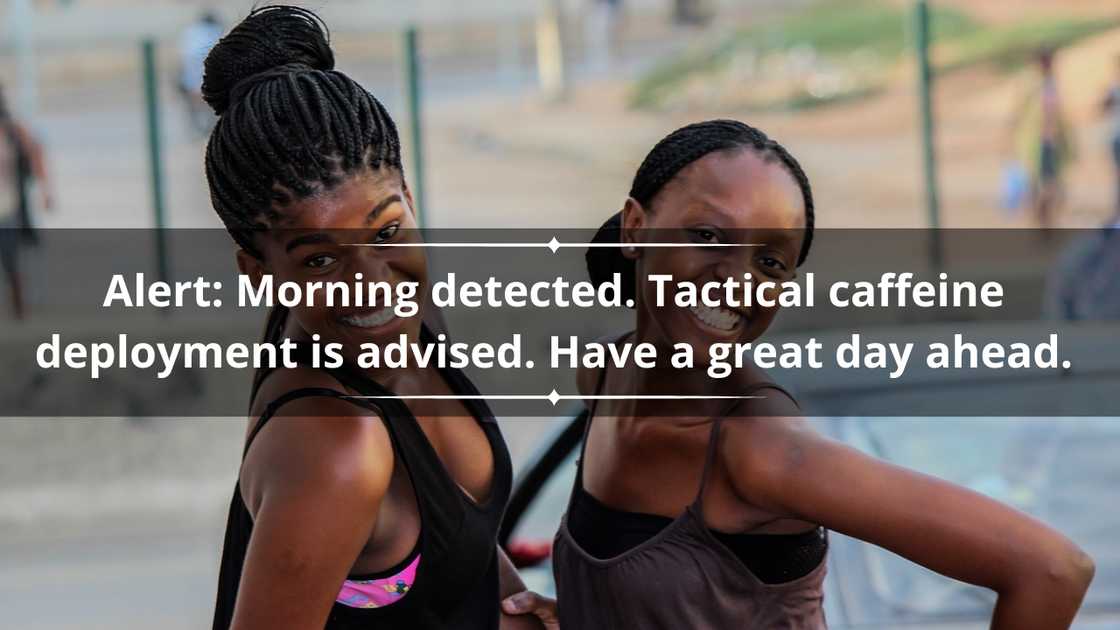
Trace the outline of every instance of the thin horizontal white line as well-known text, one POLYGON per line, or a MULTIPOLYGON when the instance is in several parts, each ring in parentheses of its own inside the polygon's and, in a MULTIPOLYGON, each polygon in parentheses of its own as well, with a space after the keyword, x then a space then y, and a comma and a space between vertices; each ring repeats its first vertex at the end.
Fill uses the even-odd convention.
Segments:
MULTIPOLYGON (((732 399, 765 399, 765 396, 715 395, 557 395, 556 399, 567 400, 686 400, 732 399)), ((348 394, 347 398, 360 399, 414 399, 437 400, 483 400, 492 399, 515 400, 548 400, 552 398, 548 395, 509 395, 498 394, 494 395, 370 395, 364 396, 348 394)))
POLYGON ((705 400, 728 399, 765 399, 765 396, 749 395, 590 395, 586 396, 582 395, 564 395, 563 399, 594 400, 705 400))
POLYGON ((358 247, 392 247, 435 248, 535 248, 549 247, 544 243, 481 243, 449 242, 447 243, 350 243, 344 244, 341 246, 358 247))
POLYGON ((560 247, 615 248, 629 247, 640 248, 669 248, 678 247, 683 248, 706 247, 720 248, 735 247, 764 247, 765 243, 666 243, 654 242, 656 243, 628 244, 624 245, 609 243, 589 243, 567 244, 560 244, 560 247))
POLYGON ((626 245, 607 243, 558 243, 554 245, 547 243, 481 243, 451 242, 448 243, 348 243, 341 246, 356 247, 394 247, 435 248, 545 248, 550 249, 571 248, 621 248, 625 247, 644 248, 694 248, 762 247, 766 244, 754 243, 649 243, 626 245))
POLYGON ((766 396, 748 395, 586 395, 563 395, 553 392, 546 395, 513 394, 477 395, 385 395, 363 396, 348 396, 348 398, 373 400, 384 399, 407 400, 546 400, 555 405, 562 400, 696 400, 766 399, 766 396))
POLYGON ((514 400, 529 400, 548 399, 548 395, 377 395, 365 396, 351 395, 346 398, 359 399, 389 399, 412 400, 486 400, 491 399, 514 400))

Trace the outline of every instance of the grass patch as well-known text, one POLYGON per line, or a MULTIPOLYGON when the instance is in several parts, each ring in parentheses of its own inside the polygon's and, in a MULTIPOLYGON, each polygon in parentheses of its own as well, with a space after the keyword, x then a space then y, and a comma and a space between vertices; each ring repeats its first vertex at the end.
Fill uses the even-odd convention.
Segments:
MULTIPOLYGON (((775 24, 742 31, 738 37, 745 45, 763 39, 771 50, 807 45, 826 55, 841 55, 859 50, 870 50, 887 57, 895 57, 908 48, 913 15, 892 6, 866 0, 862 2, 825 2, 814 5, 802 12, 780 20, 775 24)), ((969 15, 953 9, 931 8, 931 27, 934 40, 959 36, 977 31, 980 27, 969 15)))
MULTIPOLYGON (((888 60, 895 60, 908 46, 912 15, 896 8, 873 0, 834 0, 815 4, 800 12, 766 23, 742 29, 713 44, 689 52, 658 65, 638 81, 632 93, 631 105, 637 107, 655 107, 683 84, 698 77, 716 75, 728 65, 736 55, 748 50, 761 54, 780 52, 806 46, 825 56, 839 56, 865 50, 888 60)), ((937 8, 932 11, 932 31, 935 39, 955 37, 975 32, 979 27, 967 14, 951 9, 937 8)))
POLYGON ((859 100, 877 95, 883 92, 883 85, 868 85, 849 91, 843 92, 827 97, 818 97, 805 93, 794 96, 780 103, 771 104, 771 108, 777 111, 805 111, 859 100))
POLYGON ((1057 49, 1087 37, 1120 27, 1120 17, 1108 18, 1032 19, 1002 27, 979 30, 961 38, 949 46, 943 62, 938 64, 938 71, 947 72, 980 65, 993 65, 1004 70, 1014 69, 1033 59, 1039 50, 1046 48, 1057 49))
MULTIPOLYGON (((913 44, 913 11, 877 0, 824 0, 796 13, 745 28, 657 65, 634 85, 629 104, 637 108, 660 108, 691 87, 734 85, 737 80, 729 70, 740 56, 753 54, 761 57, 779 55, 798 49, 810 49, 820 59, 839 68, 849 67, 857 54, 875 59, 875 66, 857 71, 858 78, 841 92, 823 97, 795 87, 784 96, 746 104, 751 109, 805 109, 849 101, 878 93, 887 86, 890 68, 911 52, 913 44)), ((943 74, 981 65, 992 65, 1003 70, 1014 69, 1031 60, 1040 48, 1060 48, 1097 34, 1120 26, 1120 17, 1029 19, 1003 26, 985 26, 961 11, 935 6, 930 8, 936 71, 943 74)), ((775 83, 775 78, 764 76, 760 78, 775 83)))

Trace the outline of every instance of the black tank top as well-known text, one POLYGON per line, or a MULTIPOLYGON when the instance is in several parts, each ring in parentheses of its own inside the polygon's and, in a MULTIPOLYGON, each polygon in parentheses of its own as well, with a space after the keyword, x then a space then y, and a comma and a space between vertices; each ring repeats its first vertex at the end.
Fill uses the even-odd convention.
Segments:
MULTIPOLYGON (((500 599, 496 534, 513 484, 510 456, 493 415, 483 401, 474 398, 462 401, 483 428, 493 454, 494 470, 489 496, 484 503, 475 503, 451 477, 407 405, 399 399, 362 400, 332 389, 311 388, 294 390, 271 402, 247 440, 245 454, 257 435, 284 404, 303 397, 330 397, 346 400, 379 414, 388 431, 397 461, 403 462, 412 482, 422 524, 418 545, 420 561, 415 580, 406 596, 382 608, 352 608, 336 602, 324 627, 329 630, 388 629, 431 630, 452 628, 466 630, 495 630, 499 627, 500 599)), ((220 572, 213 630, 228 630, 232 620, 241 574, 253 527, 252 519, 245 505, 238 485, 234 491, 228 518, 220 572)), ((325 370, 345 386, 363 396, 384 396, 392 393, 353 368, 325 370)), ((478 391, 461 371, 450 369, 441 372, 454 393, 477 396, 478 391)), ((431 336, 425 328, 423 336, 429 342, 431 336)), ((369 576, 349 576, 360 580, 369 576)))

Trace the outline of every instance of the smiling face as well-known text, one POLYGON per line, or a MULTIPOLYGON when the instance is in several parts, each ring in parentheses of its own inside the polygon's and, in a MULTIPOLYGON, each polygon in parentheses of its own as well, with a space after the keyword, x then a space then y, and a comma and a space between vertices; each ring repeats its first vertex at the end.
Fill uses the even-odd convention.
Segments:
MULTIPOLYGON (((262 274, 273 274, 275 283, 344 282, 354 284, 360 272, 362 282, 386 282, 395 287, 405 282, 418 283, 414 300, 421 304, 427 293, 427 265, 423 249, 418 247, 355 247, 350 244, 404 243, 419 239, 411 197, 399 173, 391 169, 372 171, 365 169, 329 190, 275 209, 278 217, 272 221, 271 229, 256 236, 256 245, 261 254, 259 259, 243 251, 238 254, 241 271, 257 280, 262 274)), ((380 343, 396 339, 401 333, 418 340, 421 323, 419 315, 405 318, 397 317, 392 308, 350 308, 324 306, 320 293, 314 307, 299 306, 291 310, 292 315, 307 334, 320 334, 323 342, 341 342, 349 355, 363 343, 380 343)))
MULTIPOLYGON (((795 180, 780 162, 763 157, 752 149, 711 153, 686 167, 655 196, 649 208, 629 199, 623 214, 623 243, 658 241, 704 244, 717 243, 763 243, 762 247, 706 247, 638 248, 625 254, 638 260, 638 332, 641 339, 667 347, 679 342, 691 345, 698 364, 707 361, 709 345, 718 342, 752 342, 771 325, 779 307, 725 308, 679 308, 671 303, 657 309, 655 284, 644 279, 653 274, 671 274, 675 282, 688 282, 697 286, 731 277, 741 280, 749 272, 755 284, 769 280, 777 283, 793 279, 807 223, 803 197, 795 180)), ((766 297, 776 298, 777 290, 766 297)))

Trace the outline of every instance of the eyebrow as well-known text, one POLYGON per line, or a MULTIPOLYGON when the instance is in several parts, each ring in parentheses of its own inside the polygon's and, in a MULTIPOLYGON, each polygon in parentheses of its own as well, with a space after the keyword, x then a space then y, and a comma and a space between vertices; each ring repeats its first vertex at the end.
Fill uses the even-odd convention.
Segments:
POLYGON ((777 233, 767 237, 771 240, 776 240, 786 242, 793 242, 799 234, 795 233, 802 231, 796 228, 760 228, 760 231, 764 231, 768 233, 774 232, 777 233))
MULTIPOLYGON (((293 239, 286 244, 285 251, 290 252, 297 247, 314 244, 336 244, 335 240, 330 234, 323 232, 319 232, 298 237, 293 239)), ((367 216, 366 221, 367 225, 373 222, 386 208, 395 203, 402 203, 401 195, 393 194, 376 204, 367 216)))
MULTIPOLYGON (((702 210, 717 215, 726 220, 733 220, 735 210, 716 205, 704 199, 697 200, 702 210)), ((779 240, 786 240, 791 241, 795 240, 795 234, 804 230, 806 228, 761 227, 748 229, 763 231, 777 231, 780 235, 779 240)), ((743 231, 745 228, 737 228, 732 231, 743 231)))
POLYGON ((324 243, 332 244, 336 241, 327 233, 320 232, 305 235, 295 238, 288 242, 285 249, 286 253, 290 252, 294 249, 301 246, 324 243))
POLYGON ((402 203, 401 195, 393 194, 383 200, 373 207, 371 211, 367 216, 366 221, 367 225, 373 222, 381 212, 394 203, 402 203))
POLYGON ((716 205, 704 199, 699 199, 697 202, 701 209, 705 212, 715 214, 726 220, 733 220, 734 214, 735 214, 734 210, 716 205))

